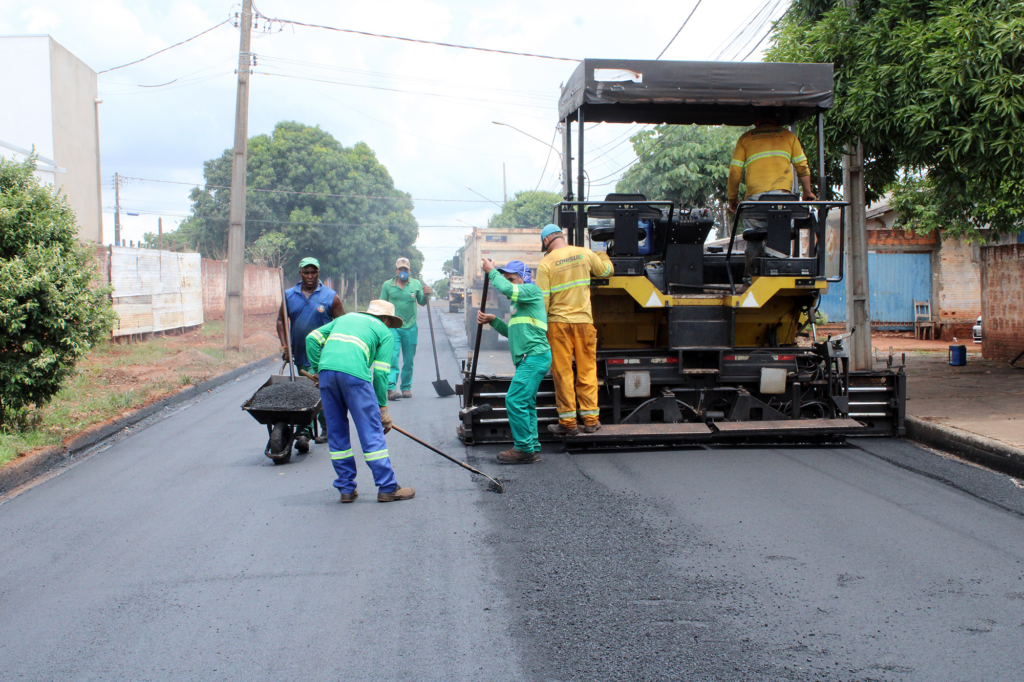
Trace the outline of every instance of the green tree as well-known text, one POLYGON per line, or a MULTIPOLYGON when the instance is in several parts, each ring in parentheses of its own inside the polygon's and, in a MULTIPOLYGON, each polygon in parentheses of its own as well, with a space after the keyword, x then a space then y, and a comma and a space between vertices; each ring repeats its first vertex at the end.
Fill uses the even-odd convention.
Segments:
POLYGON ((551 223, 554 206, 562 200, 561 196, 553 192, 529 190, 523 190, 515 194, 514 198, 503 205, 501 212, 492 216, 488 221, 488 228, 507 228, 540 229, 545 225, 551 223))
POLYGON ((91 250, 78 243, 75 215, 66 199, 50 186, 42 184, 33 174, 36 166, 34 156, 19 164, 0 157, 0 427, 9 429, 24 425, 27 408, 44 404, 59 391, 64 380, 73 374, 76 362, 96 343, 109 334, 116 319, 107 296, 109 289, 98 287, 91 250))
POLYGON ((452 259, 447 260, 442 267, 442 272, 449 276, 453 274, 461 274, 463 267, 464 252, 465 248, 464 246, 458 249, 452 259))
POLYGON ((866 180, 869 199, 895 188, 894 204, 913 214, 910 222, 921 231, 943 228, 954 234, 977 236, 979 228, 990 227, 995 233, 1018 232, 1024 215, 1024 157, 1020 153, 1024 138, 1024 3, 971 0, 861 0, 854 9, 841 0, 796 0, 776 28, 769 61, 826 62, 835 63, 835 110, 826 116, 826 146, 833 170, 838 164, 840 150, 859 138, 864 145, 866 180))
POLYGON ((246 261, 259 266, 276 268, 281 267, 293 257, 295 250, 294 242, 280 232, 264 232, 246 251, 246 261))
POLYGON ((433 294, 434 298, 440 300, 447 299, 450 291, 450 278, 446 278, 435 281, 432 286, 433 294))
MULTIPOLYGON (((248 143, 246 217, 246 243, 247 249, 265 234, 276 231, 295 246, 284 266, 287 275, 295 275, 299 259, 310 255, 318 258, 324 276, 358 277, 362 286, 374 287, 393 274, 396 257, 410 257, 414 274, 420 270, 424 256, 413 246, 419 232, 410 196, 396 189, 389 173, 364 142, 347 148, 320 127, 288 121, 278 123, 271 134, 254 136, 248 143)), ((203 163, 207 188, 194 188, 191 193, 192 211, 176 233, 179 240, 198 245, 202 254, 213 257, 226 253, 228 228, 232 150, 228 149, 218 158, 203 163)))

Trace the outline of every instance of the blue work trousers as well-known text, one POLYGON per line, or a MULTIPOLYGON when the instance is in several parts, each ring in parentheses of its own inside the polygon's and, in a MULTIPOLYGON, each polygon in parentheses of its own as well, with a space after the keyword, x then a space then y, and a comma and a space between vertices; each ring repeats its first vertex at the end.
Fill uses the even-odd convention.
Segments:
POLYGON ((333 485, 343 493, 350 493, 356 489, 356 465, 350 437, 349 414, 354 422, 365 460, 373 475, 374 481, 380 492, 393 492, 398 486, 385 441, 377 397, 371 382, 342 372, 321 369, 319 373, 320 393, 328 427, 328 440, 331 459, 338 478, 333 485))
POLYGON ((521 452, 528 453, 540 452, 541 446, 538 437, 538 422, 536 406, 537 395, 541 381, 549 371, 552 361, 551 351, 541 354, 524 356, 518 365, 506 395, 505 403, 515 448, 521 452))
POLYGON ((394 345, 389 378, 389 390, 395 390, 399 385, 399 375, 401 391, 411 390, 412 385, 414 361, 418 339, 418 327, 415 325, 407 329, 391 329, 394 345), (403 363, 399 374, 399 356, 401 352, 403 363))

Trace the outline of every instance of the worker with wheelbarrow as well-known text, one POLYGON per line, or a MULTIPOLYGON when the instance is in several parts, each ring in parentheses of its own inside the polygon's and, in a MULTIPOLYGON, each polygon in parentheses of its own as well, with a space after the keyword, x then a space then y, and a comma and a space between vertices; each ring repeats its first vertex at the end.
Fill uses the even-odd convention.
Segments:
MULTIPOLYGON (((290 324, 292 339, 287 338, 283 309, 279 313, 277 323, 278 336, 281 342, 281 356, 286 363, 290 358, 294 359, 296 369, 309 371, 310 365, 306 351, 306 337, 312 331, 345 314, 343 303, 335 291, 323 285, 319 278, 320 270, 317 258, 305 257, 299 263, 300 282, 285 292, 285 305, 290 324)), ((309 441, 313 435, 313 425, 309 424, 295 438, 296 449, 302 453, 309 452, 309 441)), ((319 445, 327 441, 325 415, 321 411, 318 416, 322 430, 316 441, 319 445)))
POLYGON ((506 395, 506 411, 515 444, 512 449, 498 453, 497 460, 504 464, 526 464, 540 461, 536 399, 540 384, 551 367, 552 357, 547 335, 547 318, 543 293, 532 280, 529 268, 521 261, 512 261, 502 268, 497 268, 493 260, 483 258, 483 268, 492 286, 511 301, 514 310, 507 324, 495 315, 477 311, 478 324, 489 323, 500 334, 507 337, 516 371, 506 395))
POLYGON ((349 414, 355 424, 365 460, 371 471, 378 489, 377 502, 386 502, 412 499, 416 493, 412 487, 399 487, 390 461, 384 435, 393 427, 387 406, 387 389, 393 345, 391 330, 402 326, 403 320, 395 314, 395 308, 389 301, 373 300, 365 311, 345 315, 311 332, 306 338, 306 351, 319 386, 328 428, 328 440, 332 461, 337 477, 334 485, 340 492, 341 503, 353 503, 358 496, 356 488, 356 465, 350 437, 349 414))

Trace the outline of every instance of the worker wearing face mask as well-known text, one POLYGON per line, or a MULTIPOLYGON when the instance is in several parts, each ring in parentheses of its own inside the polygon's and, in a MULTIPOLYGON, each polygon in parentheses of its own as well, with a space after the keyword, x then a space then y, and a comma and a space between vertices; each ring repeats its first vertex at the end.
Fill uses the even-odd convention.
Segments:
POLYGON ((396 276, 383 284, 379 299, 393 303, 396 313, 403 321, 403 326, 391 330, 394 339, 394 343, 387 398, 392 401, 412 397, 411 389, 412 385, 414 362, 418 337, 417 316, 416 304, 426 307, 431 288, 410 276, 410 259, 402 257, 396 260, 396 276), (404 362, 399 370, 400 354, 404 362))

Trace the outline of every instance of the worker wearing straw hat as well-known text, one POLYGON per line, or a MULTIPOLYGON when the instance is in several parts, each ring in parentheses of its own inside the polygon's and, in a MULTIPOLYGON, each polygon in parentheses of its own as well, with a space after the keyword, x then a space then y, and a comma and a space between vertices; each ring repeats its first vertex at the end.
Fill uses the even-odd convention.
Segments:
POLYGON ((352 503, 357 498, 355 457, 352 449, 348 418, 350 414, 355 425, 364 457, 378 488, 378 503, 411 499, 416 494, 412 487, 399 487, 389 456, 384 436, 391 429, 392 423, 387 406, 387 388, 393 345, 391 331, 404 323, 395 313, 395 307, 387 301, 372 300, 366 311, 345 315, 313 331, 307 336, 306 347, 312 369, 316 373, 328 426, 328 440, 332 461, 337 477, 334 486, 340 491, 342 503, 352 503))

